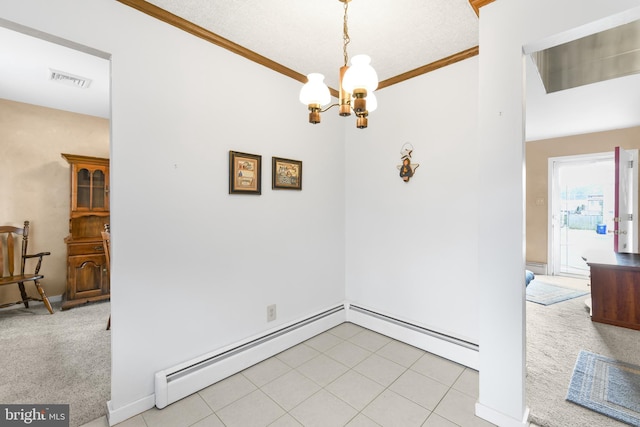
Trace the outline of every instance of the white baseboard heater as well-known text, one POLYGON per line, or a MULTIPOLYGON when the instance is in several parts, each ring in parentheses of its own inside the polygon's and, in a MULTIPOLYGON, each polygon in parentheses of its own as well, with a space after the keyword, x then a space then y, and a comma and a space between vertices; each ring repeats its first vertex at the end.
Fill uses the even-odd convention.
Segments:
POLYGON ((474 369, 478 369, 478 356, 479 348, 476 344, 362 307, 346 303, 326 310, 245 341, 156 373, 155 378, 155 405, 160 409, 262 361, 319 334, 348 321, 474 369))
POLYGON ((347 308, 347 320, 356 324, 426 351, 435 354, 473 369, 479 370, 479 346, 466 340, 433 330, 366 308, 351 304, 347 308))
POLYGON ((247 341, 213 354, 209 354, 155 374, 155 404, 160 409, 253 365, 346 321, 345 306, 341 305, 324 311, 247 341))

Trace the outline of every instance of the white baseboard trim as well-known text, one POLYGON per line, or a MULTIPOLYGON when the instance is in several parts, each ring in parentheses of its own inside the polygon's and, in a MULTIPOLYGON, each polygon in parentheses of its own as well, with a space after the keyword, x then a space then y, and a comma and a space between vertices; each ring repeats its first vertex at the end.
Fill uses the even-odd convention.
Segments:
POLYGON ((154 407, 155 405, 155 395, 150 395, 119 408, 115 409, 112 406, 112 401, 107 401, 107 417, 109 425, 110 426, 120 423, 145 411, 154 407))
MULTIPOLYGON (((25 309, 24 304, 20 303, 19 304, 15 304, 7 307, 2 308, 2 310, 4 310, 25 309)), ((64 295, 58 295, 54 296, 48 297, 48 299, 50 303, 56 303, 62 301, 62 296, 64 295)), ((40 301, 29 301, 29 305, 31 306, 35 306, 44 305, 44 303, 40 301)))
POLYGON ((493 409, 483 405, 477 402, 475 406, 475 415, 500 427, 528 427, 529 407, 525 407, 525 411, 521 420, 515 419, 493 409))
POLYGON ((425 328, 387 315, 381 314, 361 306, 351 305, 347 311, 347 321, 377 332, 439 356, 471 368, 477 370, 479 366, 479 349, 478 345, 425 328))
POLYGON ((61 295, 57 295, 49 297, 48 298, 51 303, 56 303, 62 301, 63 294, 59 294, 61 295))
POLYGON ((528 270, 532 271, 534 274, 547 275, 548 268, 546 263, 536 262, 526 262, 525 267, 528 270))

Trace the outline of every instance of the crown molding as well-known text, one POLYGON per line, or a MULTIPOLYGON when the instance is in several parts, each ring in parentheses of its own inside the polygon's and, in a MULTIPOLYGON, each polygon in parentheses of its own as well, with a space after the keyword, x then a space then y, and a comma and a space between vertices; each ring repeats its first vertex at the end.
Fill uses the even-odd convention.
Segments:
MULTIPOLYGON (((117 0, 117 1, 193 35, 280 73, 302 83, 306 83, 306 76, 214 33, 187 20, 169 12, 144 0, 117 0)), ((412 70, 380 82, 378 90, 452 64, 477 55, 479 51, 478 45, 469 49, 412 70)), ((495 0, 468 0, 476 12, 478 8, 495 0)), ((337 98, 339 95, 336 89, 330 88, 331 95, 337 98)))
POLYGON ((481 7, 493 2, 495 0, 469 0, 469 2, 478 17, 479 17, 480 9, 481 7))
POLYGON ((143 0, 116 0, 119 2, 133 8, 182 30, 193 35, 248 59, 301 82, 306 84, 306 76, 295 71, 229 40, 191 22, 143 0))
POLYGON ((479 47, 476 46, 454 54, 450 56, 412 70, 380 82, 378 86, 378 90, 392 85, 433 71, 463 60, 470 58, 479 54, 479 47))

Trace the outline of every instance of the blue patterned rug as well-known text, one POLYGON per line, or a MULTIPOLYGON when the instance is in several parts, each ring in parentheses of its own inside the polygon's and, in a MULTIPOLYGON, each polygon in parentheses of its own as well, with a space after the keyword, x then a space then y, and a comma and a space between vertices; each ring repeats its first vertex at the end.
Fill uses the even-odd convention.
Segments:
POLYGON ((583 350, 581 350, 575 365, 571 381, 566 399, 569 401, 633 426, 640 426, 640 367, 612 359, 583 350))
POLYGON ((586 292, 544 283, 534 279, 526 288, 526 300, 532 302, 544 305, 549 305, 553 304, 585 295, 590 292, 586 292))

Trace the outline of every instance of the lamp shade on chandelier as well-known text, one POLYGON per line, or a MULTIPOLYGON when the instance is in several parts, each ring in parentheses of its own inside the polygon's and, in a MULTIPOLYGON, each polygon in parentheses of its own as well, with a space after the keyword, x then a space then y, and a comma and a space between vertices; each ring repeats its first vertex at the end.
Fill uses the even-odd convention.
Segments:
POLYGON ((301 89, 299 98, 302 103, 308 106, 309 114, 309 123, 318 124, 322 113, 335 106, 339 106, 339 116, 349 116, 353 110, 357 118, 356 125, 359 129, 368 128, 368 114, 376 109, 377 103, 373 91, 377 89, 378 85, 377 73, 370 64, 371 58, 366 55, 357 55, 350 59, 352 64, 348 67, 347 45, 350 41, 347 24, 348 18, 348 4, 350 0, 338 0, 344 4, 343 45, 344 66, 340 67, 340 78, 339 103, 328 105, 331 101, 330 90, 324 82, 324 75, 317 73, 307 74, 307 82, 301 89))
POLYGON ((317 73, 312 73, 307 76, 308 82, 303 87, 300 92, 299 98, 302 103, 308 106, 310 112, 309 115, 309 122, 315 124, 320 123, 320 112, 322 107, 330 103, 331 97, 329 89, 324 82, 324 75, 317 73))
POLYGON ((378 80, 377 73, 370 64, 371 58, 367 55, 360 54, 351 58, 351 65, 345 73, 342 83, 342 87, 349 93, 354 93, 354 90, 363 89, 372 92, 378 88, 378 80))

